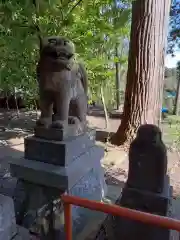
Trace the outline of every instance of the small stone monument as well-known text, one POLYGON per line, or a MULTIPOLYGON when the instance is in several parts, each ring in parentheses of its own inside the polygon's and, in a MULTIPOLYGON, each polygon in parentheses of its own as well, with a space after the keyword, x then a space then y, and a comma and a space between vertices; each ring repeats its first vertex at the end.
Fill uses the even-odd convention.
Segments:
POLYGON ((129 168, 127 184, 128 187, 151 192, 158 193, 162 193, 165 185, 164 182, 166 177, 167 167, 167 154, 166 147, 162 141, 161 130, 156 126, 146 124, 148 125, 142 125, 138 130, 136 139, 132 142, 129 151, 129 168))
POLYGON ((28 231, 26 229, 20 228, 20 227, 16 225, 16 219, 15 215, 13 199, 7 196, 0 194, 0 240, 24 240, 22 239, 30 240, 30 236, 28 231))
MULTIPOLYGON (((129 169, 127 182, 122 192, 122 194, 117 201, 116 204, 121 206, 146 212, 159 215, 166 216, 170 215, 170 205, 172 197, 172 189, 169 183, 169 178, 167 175, 167 157, 166 148, 161 138, 161 130, 156 126, 147 124, 141 126, 138 131, 136 139, 131 143, 129 151, 129 169)), ((115 216, 108 216, 97 235, 96 240, 116 240, 114 239, 132 240, 136 239, 141 240, 157 240, 161 239, 166 240, 170 240, 170 230, 138 222, 115 216)))
POLYGON ((13 200, 9 197, 2 195, 0 195, 0 240, 5 240, 3 239, 10 240, 17 234, 17 232, 16 220, 15 216, 13 200))
MULTIPOLYGON (((60 195, 64 193, 99 201, 101 200, 106 192, 106 187, 103 173, 100 162, 104 155, 104 149, 95 145, 95 131, 88 128, 86 122, 87 100, 87 77, 85 69, 82 64, 77 63, 74 56, 74 45, 67 39, 63 37, 50 37, 43 40, 41 44, 40 58, 37 69, 40 97, 40 106, 41 114, 40 118, 37 122, 34 135, 25 139, 25 149, 24 158, 10 164, 12 176, 19 178, 19 181, 15 193, 15 203, 17 220, 20 224, 37 232, 46 239, 64 239, 63 218, 63 212, 60 195), (26 193, 21 204, 16 200, 22 189, 23 188, 26 193), (41 228, 37 230, 37 224, 41 228)), ((89 215, 92 215, 92 211, 74 206, 72 207, 73 225, 73 236, 76 237, 83 229, 88 221, 89 215)))

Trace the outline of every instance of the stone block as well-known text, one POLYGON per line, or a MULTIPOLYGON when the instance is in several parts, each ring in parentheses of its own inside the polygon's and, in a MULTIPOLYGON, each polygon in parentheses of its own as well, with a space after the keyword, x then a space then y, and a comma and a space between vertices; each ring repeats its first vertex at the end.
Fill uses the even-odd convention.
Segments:
POLYGON ((17 233, 17 229, 15 215, 13 200, 12 198, 5 196, 0 194, 0 240, 11 240, 17 233))
MULTIPOLYGON (((115 240, 121 238, 125 240, 134 240, 134 235, 139 240, 159 240, 157 239, 170 240, 170 229, 161 228, 153 225, 148 224, 144 224, 140 222, 131 220, 124 218, 109 215, 105 221, 95 240, 105 239, 101 237, 106 235, 108 240, 115 240), (128 230, 131 229, 131 231, 128 230)), ((153 193, 149 191, 144 191, 134 188, 130 188, 126 185, 122 192, 122 194, 116 202, 116 206, 117 205, 153 214, 164 216, 168 216, 171 205, 172 197, 172 188, 169 184, 169 178, 167 175, 164 181, 164 188, 162 193, 153 193)))
MULTIPOLYGON (((80 178, 78 182, 70 189, 66 191, 69 194, 75 196, 80 196, 80 197, 98 201, 100 201, 103 199, 103 195, 106 194, 106 186, 104 180, 104 176, 102 170, 99 166, 95 166, 87 172, 86 172, 84 176, 80 178)), ((73 234, 73 239, 78 239, 79 234, 83 231, 89 222, 93 219, 99 218, 99 214, 103 215, 105 214, 76 206, 72 206, 73 234)), ((54 238, 50 237, 46 239, 55 239, 53 240, 65 239, 64 228, 64 219, 63 206, 60 198, 59 201, 55 200, 53 201, 54 217, 54 238)), ((38 212, 38 221, 35 221, 41 225, 32 226, 31 230, 32 232, 36 229, 41 229, 42 224, 48 237, 48 232, 49 220, 48 213, 49 211, 47 205, 38 212)), ((31 192, 30 195, 34 194, 34 192, 31 192)), ((40 199, 39 196, 35 198, 40 199)), ((58 198, 60 195, 58 193, 58 198)), ((29 217, 30 220, 30 214, 29 217)))
POLYGON ((33 238, 31 238, 29 231, 29 230, 24 228, 20 226, 18 226, 17 229, 17 234, 13 240, 33 240, 33 238))
POLYGON ((10 161, 10 168, 12 176, 16 177, 32 183, 41 185, 49 187, 57 188, 65 191, 73 186, 84 176, 93 168, 101 169, 100 161, 104 155, 104 149, 98 146, 94 146, 90 148, 85 153, 81 155, 72 162, 67 167, 63 167, 51 164, 30 160, 29 160, 23 158, 10 161))
POLYGON ((165 185, 167 186, 164 186, 164 190, 163 193, 155 193, 157 194, 147 191, 142 191, 138 189, 133 188, 125 187, 122 192, 122 196, 119 203, 122 207, 123 206, 134 209, 144 211, 150 213, 166 216, 169 208, 169 205, 172 199, 172 189, 169 185, 165 185))
MULTIPOLYGON (((102 174, 102 169, 98 168, 95 167, 79 181, 76 185, 71 188, 68 194, 79 197, 88 199, 89 200, 102 201, 102 198, 106 195, 107 191, 107 189, 106 185, 104 181, 104 177, 102 174)), ((99 213, 95 211, 89 209, 76 206, 72 205, 73 231, 73 235, 77 236, 81 231, 85 228, 89 221, 89 219, 97 218, 99 213)))
POLYGON ((140 189, 146 191, 151 191, 157 193, 162 192, 163 188, 164 181, 164 177, 167 171, 167 152, 165 144, 162 142, 160 129, 154 125, 147 124, 140 126, 137 133, 137 137, 132 142, 129 149, 129 167, 127 184, 132 188, 140 189))
MULTIPOLYGON (((13 178, 10 176, 2 178, 0 180, 0 194, 7 195, 5 196, 13 197, 14 191, 15 188, 17 183, 17 179, 15 178, 13 178)), ((7 161, 9 160, 8 158, 7 161)))
POLYGON ((26 159, 34 160, 46 163, 48 163, 61 166, 67 166, 79 156, 87 151, 91 147, 95 144, 95 132, 96 131, 92 130, 90 131, 77 137, 72 137, 68 139, 65 141, 53 141, 32 137, 27 137, 25 140, 25 155, 24 155, 26 159))
MULTIPOLYGON (((67 193, 70 195, 88 199, 91 200, 99 201, 101 202, 104 196, 107 192, 106 184, 105 184, 103 172, 100 168, 96 166, 92 169, 77 182, 67 193)), ((73 239, 78 239, 79 234, 86 228, 90 221, 91 220, 99 218, 99 215, 104 215, 104 213, 99 213, 99 212, 73 205, 72 208, 72 216, 73 224, 72 229, 73 239)), ((61 212, 61 213, 56 215, 56 221, 55 219, 56 224, 55 226, 56 238, 54 239, 65 239, 64 230, 63 226, 64 222, 63 213, 61 212)))
POLYGON ((34 130, 35 136, 35 137, 47 140, 62 141, 66 140, 70 137, 76 137, 83 133, 85 131, 80 131, 79 128, 80 127, 76 124, 71 124, 73 125, 68 125, 67 127, 63 129, 51 128, 45 128, 40 126, 36 126, 34 130))
POLYGON ((140 222, 131 221, 124 218, 124 219, 119 218, 111 216, 108 216, 108 217, 104 223, 101 227, 96 237, 95 236, 95 240, 106 240, 104 239, 111 240, 121 239, 126 240, 132 240, 136 239, 141 240, 157 240, 161 239, 166 240, 170 240, 170 229, 161 228, 153 225, 148 224, 144 224, 140 222))

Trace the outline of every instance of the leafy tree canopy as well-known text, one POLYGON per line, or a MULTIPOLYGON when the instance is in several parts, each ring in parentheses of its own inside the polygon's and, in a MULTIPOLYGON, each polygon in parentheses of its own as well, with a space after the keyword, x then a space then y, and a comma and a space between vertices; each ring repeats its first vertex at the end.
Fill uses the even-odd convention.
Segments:
POLYGON ((24 0, 6 0, 0 2, 0 13, 1 17, 0 26, 1 35, 0 42, 1 59, 0 60, 1 67, 0 74, 0 84, 2 91, 14 91, 14 87, 24 91, 27 98, 34 98, 37 92, 37 86, 35 72, 35 68, 38 56, 39 48, 39 37, 50 35, 64 35, 70 38, 75 43, 79 59, 83 60, 87 66, 89 77, 91 95, 99 90, 99 83, 106 83, 106 86, 110 85, 113 86, 114 78, 114 69, 113 65, 115 61, 119 61, 124 64, 127 60, 127 55, 121 54, 118 59, 114 57, 114 49, 117 42, 122 46, 122 42, 129 37, 130 27, 130 16, 131 10, 129 5, 130 1, 106 0, 87 0, 89 1, 78 0, 74 1, 70 0, 34 0, 30 1, 24 0))
POLYGON ((180 49, 180 0, 172 0, 170 14, 170 31, 168 39, 168 53, 174 55, 174 51, 177 49, 180 49))

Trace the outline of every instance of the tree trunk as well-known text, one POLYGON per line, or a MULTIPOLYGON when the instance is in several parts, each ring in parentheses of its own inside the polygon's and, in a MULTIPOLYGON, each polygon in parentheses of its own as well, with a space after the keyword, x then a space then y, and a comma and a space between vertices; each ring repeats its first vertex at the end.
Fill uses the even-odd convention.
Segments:
MULTIPOLYGON (((116 71, 116 107, 118 111, 120 104, 120 66, 119 62, 117 62, 115 63, 116 71)), ((116 44, 115 51, 115 55, 118 59, 119 56, 118 51, 118 44, 116 44)))
POLYGON ((178 115, 179 113, 180 98, 180 62, 178 62, 177 67, 177 84, 176 95, 174 107, 173 112, 174 115, 178 115))
POLYGON ((16 108, 17 117, 19 117, 19 111, 17 99, 17 93, 16 95, 17 90, 16 92, 16 87, 14 87, 14 95, 16 108))
POLYGON ((8 112, 10 110, 9 106, 8 95, 6 91, 6 105, 8 112))
POLYGON ((116 145, 120 145, 130 141, 133 139, 138 128, 142 124, 146 123, 159 125, 160 116, 161 112, 164 75, 164 62, 167 34, 168 18, 171 0, 137 0, 132 2, 132 18, 130 42, 127 79, 123 117, 120 126, 110 141, 116 145))

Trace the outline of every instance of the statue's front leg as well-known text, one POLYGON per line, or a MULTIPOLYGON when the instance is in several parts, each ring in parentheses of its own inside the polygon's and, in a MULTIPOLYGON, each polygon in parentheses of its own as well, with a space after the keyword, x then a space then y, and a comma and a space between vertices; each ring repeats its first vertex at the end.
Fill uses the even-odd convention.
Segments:
POLYGON ((54 128, 65 128, 68 124, 68 117, 69 111, 70 97, 67 93, 67 92, 62 93, 64 94, 57 93, 55 94, 54 99, 54 100, 56 111, 53 117, 53 121, 52 126, 54 128))
POLYGON ((87 96, 85 94, 81 94, 75 99, 75 103, 76 107, 75 106, 76 112, 76 116, 80 121, 82 124, 86 125, 86 121, 87 107, 87 96))
POLYGON ((50 92, 46 92, 42 91, 40 93, 40 107, 41 115, 39 119, 36 124, 39 126, 49 127, 51 125, 52 121, 52 111, 53 101, 52 96, 50 92))
POLYGON ((71 115, 69 118, 69 124, 71 124, 75 125, 78 132, 78 133, 82 133, 85 130, 87 125, 86 121, 87 103, 87 99, 85 95, 83 94, 78 96, 77 97, 77 98, 72 101, 70 106, 72 111, 70 112, 74 115, 71 115))

